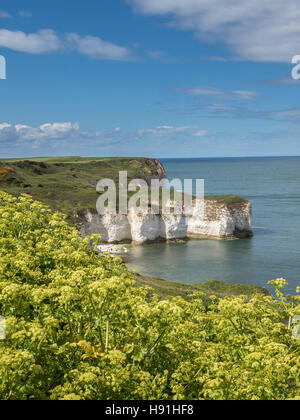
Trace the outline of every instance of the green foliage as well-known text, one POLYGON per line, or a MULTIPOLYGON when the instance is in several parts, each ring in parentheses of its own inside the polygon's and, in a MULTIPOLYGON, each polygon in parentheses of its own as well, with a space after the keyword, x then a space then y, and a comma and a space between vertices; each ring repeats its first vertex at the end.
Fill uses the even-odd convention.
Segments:
POLYGON ((202 292, 206 294, 208 299, 212 295, 219 297, 234 296, 245 295, 251 297, 255 295, 260 294, 267 296, 269 293, 267 289, 253 285, 241 284, 227 283, 214 280, 199 284, 183 284, 152 277, 141 275, 137 273, 135 275, 135 279, 138 286, 150 286, 156 294, 162 298, 180 296, 188 300, 190 296, 197 292, 202 292))
POLYGON ((91 158, 69 157, 54 158, 12 159, 0 161, 0 189, 10 194, 17 196, 25 192, 29 194, 35 199, 41 201, 49 206, 54 210, 63 211, 74 224, 77 220, 75 215, 86 209, 95 209, 98 196, 96 189, 97 182, 103 178, 109 178, 118 183, 120 171, 127 171, 129 180, 138 178, 147 179, 147 177, 154 177, 158 175, 158 163, 154 159, 138 158, 91 158))
POLYGON ((219 202, 221 204, 229 205, 234 204, 244 203, 248 201, 243 198, 235 195, 229 194, 231 195, 210 196, 206 196, 206 199, 219 202))
MULTIPOLYGON (((58 157, 54 158, 10 159, 0 161, 0 189, 16 197, 25 192, 29 194, 35 199, 40 201, 49 206, 56 211, 60 211, 67 215, 69 221, 76 225, 79 221, 77 215, 88 209, 95 210, 98 197, 96 186, 99 180, 107 178, 114 180, 118 186, 120 171, 127 171, 129 182, 134 179, 144 179, 149 181, 149 178, 163 177, 162 168, 155 159, 137 158, 92 158, 70 157, 58 157)), ((238 205, 246 200, 229 194, 229 196, 206 197, 208 199, 217 202, 221 205, 238 205)), ((128 197, 133 196, 134 192, 129 192, 128 197)))
MULTIPOLYGON (((276 301, 271 297, 261 295, 218 298, 212 296, 207 302, 207 295, 197 292, 188 301, 176 296, 162 301, 147 289, 135 287, 134 277, 120 260, 108 256, 100 257, 88 246, 90 239, 83 240, 77 230, 69 226, 61 214, 51 214, 48 208, 26 196, 15 198, 0 192, 0 314, 7 319, 7 339, 0 342, 0 399, 19 399, 89 400, 98 399, 261 399, 300 399, 299 384, 300 346, 282 321, 292 314, 300 314, 299 299, 276 301)), ((94 243, 100 238, 93 237, 94 243)))

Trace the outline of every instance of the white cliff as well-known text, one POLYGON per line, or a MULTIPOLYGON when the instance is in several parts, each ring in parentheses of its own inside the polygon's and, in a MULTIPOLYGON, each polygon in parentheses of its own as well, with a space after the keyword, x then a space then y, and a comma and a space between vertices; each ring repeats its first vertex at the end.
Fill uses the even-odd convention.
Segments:
POLYGON ((98 234, 102 235, 103 242, 110 243, 118 243, 125 242, 142 243, 155 241, 194 238, 203 238, 226 239, 242 238, 252 236, 251 223, 251 204, 247 201, 240 201, 227 204, 217 200, 210 199, 205 201, 205 206, 204 217, 198 214, 196 208, 192 215, 188 216, 171 214, 167 215, 144 215, 137 212, 129 210, 128 215, 115 215, 108 213, 103 216, 98 215, 96 212, 86 211, 81 217, 81 230, 84 235, 98 234))

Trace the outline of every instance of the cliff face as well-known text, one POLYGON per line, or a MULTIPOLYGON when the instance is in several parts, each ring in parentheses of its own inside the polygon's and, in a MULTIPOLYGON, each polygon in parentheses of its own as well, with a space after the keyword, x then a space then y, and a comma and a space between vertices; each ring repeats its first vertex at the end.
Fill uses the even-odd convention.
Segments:
POLYGON ((180 216, 172 214, 168 215, 142 215, 135 211, 129 211, 128 216, 120 215, 112 215, 108 213, 104 216, 100 216, 96 213, 87 210, 81 217, 82 227, 82 232, 84 235, 101 234, 104 242, 111 243, 125 242, 142 243, 153 241, 182 239, 191 238, 203 238, 226 239, 243 238, 252 236, 251 223, 251 204, 247 201, 243 201, 236 203, 227 204, 221 203, 215 200, 205 200, 205 214, 204 218, 200 217, 196 209, 191 216, 180 216))
POLYGON ((126 216, 107 214, 101 217, 94 211, 86 209, 94 209, 98 196, 96 189, 97 182, 101 179, 108 178, 113 179, 118 186, 119 178, 119 172, 126 170, 128 174, 128 181, 141 178, 146 180, 150 186, 152 179, 165 179, 167 175, 162 164, 157 159, 137 158, 95 158, 63 157, 61 158, 52 158, 4 160, 0 161, 0 189, 14 195, 25 193, 29 194, 35 199, 48 205, 54 210, 58 210, 66 214, 71 223, 77 226, 79 222, 83 235, 101 234, 104 242, 112 243, 121 241, 141 243, 152 241, 208 237, 219 239, 235 238, 251 236, 251 206, 249 202, 231 196, 222 203, 222 199, 207 199, 205 205, 205 217, 201 218, 199 212, 195 211, 190 217, 171 215, 149 215, 145 216, 132 211, 126 216))
POLYGON ((167 176, 166 172, 163 166, 158 160, 154 159, 145 159, 146 170, 144 169, 144 175, 146 179, 150 186, 152 178, 153 179, 165 179, 167 176))

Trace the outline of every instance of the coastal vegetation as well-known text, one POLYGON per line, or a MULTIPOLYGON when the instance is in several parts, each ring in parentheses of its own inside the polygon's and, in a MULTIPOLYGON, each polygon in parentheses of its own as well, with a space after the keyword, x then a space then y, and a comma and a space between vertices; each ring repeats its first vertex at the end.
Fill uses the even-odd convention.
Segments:
POLYGON ((34 198, 48 205, 54 210, 64 212, 72 222, 76 222, 76 215, 80 212, 87 209, 95 209, 98 196, 96 186, 100 179, 109 178, 118 183, 120 171, 127 171, 129 181, 138 178, 146 179, 154 177, 165 177, 163 169, 155 159, 135 158, 92 158, 70 157, 62 157, 60 158, 42 158, 1 160, 0 165, 0 189, 14 195, 19 195, 25 192, 34 198))
POLYGON ((289 318, 300 314, 300 298, 284 295, 283 289, 286 282, 282 279, 273 281, 278 296, 277 300, 263 293, 247 294, 236 296, 220 296, 218 283, 214 282, 197 290, 191 287, 191 296, 157 296, 150 287, 137 287, 136 275, 129 271, 121 259, 105 255, 100 256, 88 246, 92 240, 95 247, 101 239, 96 236, 83 239, 77 229, 67 223, 65 216, 34 200, 27 194, 16 197, 0 191, 0 314, 6 320, 6 338, 0 341, 0 400, 133 400, 137 399, 248 400, 275 400, 300 399, 300 342, 294 338, 286 322, 289 318))
MULTIPOLYGON (((138 158, 91 158, 69 157, 53 158, 11 159, 0 161, 0 189, 15 196, 19 195, 25 192, 37 200, 46 204, 56 211, 60 211, 67 215, 70 222, 76 225, 79 221, 77 215, 86 210, 95 210, 98 196, 96 186, 99 180, 107 178, 111 179, 118 185, 120 171, 127 171, 129 182, 134 179, 142 179, 150 182, 154 178, 163 179, 167 175, 162 165, 156 159, 138 158)), ((232 204, 239 203, 246 200, 233 195, 207 197, 208 200, 212 200, 222 204, 232 204)))
POLYGON ((187 299, 194 293, 201 292, 208 297, 212 295, 218 297, 226 297, 243 295, 251 297, 257 294, 268 296, 269 294, 268 290, 259 286, 243 284, 226 283, 215 280, 213 280, 200 284, 182 284, 177 282, 167 281, 162 279, 149 276, 145 276, 134 272, 137 286, 146 287, 150 287, 156 295, 162 298, 173 296, 180 296, 187 299))

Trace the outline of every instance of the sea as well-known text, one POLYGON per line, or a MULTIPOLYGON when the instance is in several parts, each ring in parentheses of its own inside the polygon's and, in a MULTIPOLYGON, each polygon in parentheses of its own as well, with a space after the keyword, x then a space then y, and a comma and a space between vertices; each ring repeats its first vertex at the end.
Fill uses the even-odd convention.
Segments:
POLYGON ((248 158, 228 158, 160 159, 164 166, 169 180, 176 178, 182 179, 205 179, 205 195, 221 195, 234 194, 250 200, 253 208, 253 238, 232 241, 202 240, 192 240, 182 243, 164 243, 130 246, 128 265, 139 273, 186 284, 198 284, 213 280, 232 283, 252 284, 267 288, 271 293, 273 289, 267 285, 270 280, 283 277, 289 282, 286 292, 296 295, 296 286, 300 286, 300 157, 250 157, 248 158))

